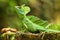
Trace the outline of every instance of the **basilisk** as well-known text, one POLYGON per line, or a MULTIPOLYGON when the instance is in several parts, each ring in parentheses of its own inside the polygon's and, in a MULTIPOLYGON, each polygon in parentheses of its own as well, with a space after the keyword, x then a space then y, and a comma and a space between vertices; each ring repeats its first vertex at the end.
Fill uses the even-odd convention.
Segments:
MULTIPOLYGON (((60 32, 60 31, 47 28, 44 28, 47 26, 44 27, 40 25, 38 25, 30 20, 27 15, 26 17, 26 14, 30 12, 30 8, 28 6, 22 5, 20 6, 15 6, 15 8, 18 13, 17 13, 21 21, 24 26, 24 28, 25 26, 27 30, 31 32, 41 31, 39 32, 43 31, 41 32, 60 32)), ((48 24, 47 23, 47 25, 48 25, 48 24)))

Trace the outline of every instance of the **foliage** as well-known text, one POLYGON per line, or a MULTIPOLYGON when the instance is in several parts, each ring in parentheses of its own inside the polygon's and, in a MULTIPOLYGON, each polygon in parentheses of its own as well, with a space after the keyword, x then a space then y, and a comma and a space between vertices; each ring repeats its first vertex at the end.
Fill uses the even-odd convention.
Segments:
POLYGON ((60 25, 56 24, 57 23, 53 23, 48 27, 49 29, 60 30, 60 25))
POLYGON ((12 33, 4 33, 1 35, 2 39, 3 40, 16 40, 15 37, 16 37, 16 33, 10 32, 12 33))

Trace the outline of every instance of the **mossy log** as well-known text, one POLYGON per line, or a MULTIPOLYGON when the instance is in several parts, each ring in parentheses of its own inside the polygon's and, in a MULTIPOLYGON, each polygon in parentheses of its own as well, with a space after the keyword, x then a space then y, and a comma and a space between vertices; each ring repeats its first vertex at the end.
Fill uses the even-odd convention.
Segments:
POLYGON ((41 33, 37 34, 31 33, 23 33, 25 34, 20 34, 18 35, 17 40, 60 40, 60 33, 41 33))

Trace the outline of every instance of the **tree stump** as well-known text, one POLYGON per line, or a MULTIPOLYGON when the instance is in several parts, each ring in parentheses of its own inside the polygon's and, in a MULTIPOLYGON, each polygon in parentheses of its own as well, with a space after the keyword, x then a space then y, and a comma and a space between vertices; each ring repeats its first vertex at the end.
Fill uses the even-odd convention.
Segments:
POLYGON ((26 33, 18 35, 17 40, 60 40, 60 33, 41 33, 37 34, 31 33, 26 33))

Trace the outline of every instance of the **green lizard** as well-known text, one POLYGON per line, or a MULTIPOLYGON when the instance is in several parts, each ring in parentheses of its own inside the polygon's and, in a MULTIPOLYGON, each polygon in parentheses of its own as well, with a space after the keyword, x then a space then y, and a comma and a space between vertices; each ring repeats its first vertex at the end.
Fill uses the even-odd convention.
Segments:
POLYGON ((28 31, 33 32, 39 31, 46 32, 60 32, 60 31, 47 28, 44 27, 36 24, 37 23, 33 23, 30 19, 29 21, 28 17, 25 15, 30 12, 30 8, 28 6, 22 5, 20 6, 16 6, 15 8, 18 13, 17 13, 19 17, 22 22, 22 24, 26 27, 28 31))

